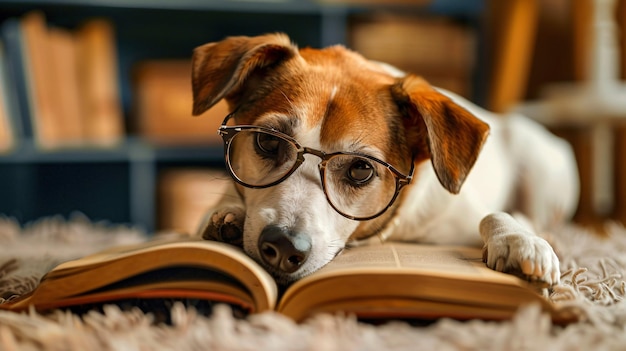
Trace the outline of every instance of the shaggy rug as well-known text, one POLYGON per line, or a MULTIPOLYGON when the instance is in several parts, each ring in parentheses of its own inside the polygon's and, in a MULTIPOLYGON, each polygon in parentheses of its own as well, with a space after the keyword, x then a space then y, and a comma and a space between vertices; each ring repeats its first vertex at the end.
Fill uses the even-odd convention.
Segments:
MULTIPOLYGON (((549 318, 541 313, 537 306, 522 307, 513 320, 502 322, 469 321, 463 322, 445 319, 426 325, 417 325, 395 320, 376 325, 359 322, 353 316, 337 315, 318 315, 300 324, 272 312, 253 315, 245 319, 235 319, 227 306, 217 306, 209 318, 177 303, 170 307, 171 324, 156 323, 154 316, 135 309, 124 311, 115 306, 107 306, 100 312, 93 311, 81 316, 59 311, 44 315, 32 312, 22 314, 0 311, 0 350, 177 350, 399 350, 416 349, 461 350, 623 350, 626 346, 626 282, 626 228, 609 222, 606 228, 607 236, 602 238, 580 227, 569 225, 554 231, 550 236, 562 260, 562 282, 547 296, 562 307, 575 311, 580 317, 579 322, 565 326, 552 325, 549 318)), ((80 215, 70 219, 48 218, 22 227, 12 219, 0 217, 0 303, 34 289, 41 275, 60 262, 79 257, 110 246, 145 241, 148 236, 133 228, 102 223, 93 223, 80 215)))

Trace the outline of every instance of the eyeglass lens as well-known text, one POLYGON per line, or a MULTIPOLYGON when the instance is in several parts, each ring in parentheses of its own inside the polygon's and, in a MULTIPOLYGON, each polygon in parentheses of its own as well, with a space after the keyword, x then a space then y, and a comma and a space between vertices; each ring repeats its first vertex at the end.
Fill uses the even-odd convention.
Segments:
POLYGON ((232 138, 228 150, 228 165, 235 176, 244 183, 251 186, 265 186, 279 180, 287 174, 296 164, 298 151, 295 145, 289 141, 280 137, 267 133, 252 131, 241 131, 232 138))
MULTIPOLYGON (((352 154, 336 154, 326 160, 325 164, 323 184, 328 200, 335 209, 345 215, 357 218, 364 218, 376 215, 385 209, 392 200, 396 192, 396 179, 393 173, 384 165, 372 159, 352 154)), ((280 136, 260 131, 242 130, 231 139, 227 151, 227 163, 233 175, 246 185, 253 187, 262 187, 279 181, 296 167, 298 152, 297 146, 291 141, 280 136)))

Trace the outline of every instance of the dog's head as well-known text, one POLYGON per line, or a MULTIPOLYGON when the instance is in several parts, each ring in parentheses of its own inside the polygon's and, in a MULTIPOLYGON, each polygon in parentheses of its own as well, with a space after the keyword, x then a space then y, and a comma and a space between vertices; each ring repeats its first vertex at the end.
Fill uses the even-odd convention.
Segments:
POLYGON ((231 162, 241 175, 238 187, 246 208, 243 239, 245 252, 262 264, 280 281, 289 282, 316 271, 335 257, 349 240, 377 233, 390 219, 401 198, 387 208, 399 185, 405 182, 414 165, 430 160, 441 184, 452 193, 458 193, 477 157, 488 132, 488 126, 435 90, 422 78, 409 74, 402 77, 395 76, 380 64, 369 61, 340 45, 322 49, 298 49, 283 33, 255 37, 232 37, 196 48, 193 55, 192 83, 195 115, 201 114, 222 99, 226 99, 233 113, 234 124, 252 126, 231 140, 238 140, 228 149, 231 162), (281 178, 272 173, 278 168, 281 178))

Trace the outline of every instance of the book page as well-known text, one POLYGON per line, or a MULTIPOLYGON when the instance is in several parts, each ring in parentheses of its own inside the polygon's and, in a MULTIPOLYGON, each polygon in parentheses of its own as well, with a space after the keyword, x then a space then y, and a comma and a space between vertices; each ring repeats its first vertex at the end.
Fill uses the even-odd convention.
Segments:
POLYGON ((316 274, 346 274, 347 269, 362 274, 367 272, 394 271, 398 270, 424 274, 442 275, 450 278, 467 280, 474 279, 486 280, 495 283, 520 285, 521 280, 514 276, 495 271, 486 267, 482 259, 482 249, 474 247, 429 245, 412 243, 394 242, 386 242, 384 243, 360 246, 352 248, 347 248, 331 262, 316 274))
POLYGON ((143 243, 133 244, 114 246, 77 259, 64 262, 55 267, 48 275, 66 274, 68 272, 74 269, 79 270, 83 270, 92 265, 104 264, 108 261, 114 260, 133 255, 146 251, 162 248, 163 245, 168 245, 178 243, 193 242, 195 241, 202 242, 199 240, 185 238, 183 239, 157 239, 148 241, 143 243))
POLYGON ((364 270, 369 268, 386 269, 421 269, 465 273, 481 274, 481 270, 477 268, 474 263, 478 262, 482 264, 482 253, 480 249, 468 247, 424 245, 405 243, 390 243, 376 244, 346 249, 319 272, 331 272, 335 270, 355 269, 364 270))
POLYGON ((304 318, 312 311, 328 310, 329 306, 345 306, 342 310, 355 312, 375 309, 381 311, 387 310, 393 306, 395 301, 413 301, 415 317, 420 315, 424 305, 432 305, 443 316, 449 316, 450 309, 441 306, 456 305, 473 306, 471 310, 488 311, 508 311, 510 316, 522 303, 539 302, 548 311, 552 307, 525 282, 515 276, 490 270, 482 261, 482 250, 477 248, 396 243, 385 243, 381 245, 364 246, 348 249, 319 271, 295 283, 287 289, 277 310, 297 320, 304 318))
MULTIPOLYGON (((136 279, 151 272, 161 272, 166 269, 179 267, 190 269, 196 267, 207 271, 209 280, 211 274, 221 273, 242 284, 252 295, 259 311, 273 309, 277 296, 277 287, 271 276, 238 248, 222 243, 200 240, 183 240, 157 241, 114 248, 80 259, 61 264, 45 275, 34 293, 39 301, 64 298, 81 294, 88 294, 93 291, 128 279, 136 279)), ((159 279, 160 275, 153 279, 159 279)))

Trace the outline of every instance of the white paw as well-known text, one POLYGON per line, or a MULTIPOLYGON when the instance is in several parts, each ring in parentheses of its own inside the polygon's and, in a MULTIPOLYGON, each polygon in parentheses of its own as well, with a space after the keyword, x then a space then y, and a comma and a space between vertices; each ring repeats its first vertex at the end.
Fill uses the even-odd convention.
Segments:
POLYGON ((549 286, 559 283, 560 277, 559 259, 550 244, 544 239, 536 235, 528 229, 522 226, 510 216, 502 214, 494 214, 486 217, 481 224, 481 235, 484 241, 483 258, 487 266, 497 271, 509 273, 520 276, 536 283, 549 286))
POLYGON ((559 283, 560 277, 559 260, 549 243, 542 238, 535 236, 529 236, 525 234, 502 234, 492 237, 489 241, 485 243, 483 255, 484 260, 487 266, 497 271, 520 275, 534 282, 544 283, 550 286, 559 283))
POLYGON ((208 215, 201 228, 200 235, 205 239, 223 242, 238 246, 243 246, 243 227, 245 219, 245 212, 244 208, 237 206, 229 206, 227 207, 220 208, 208 215))

